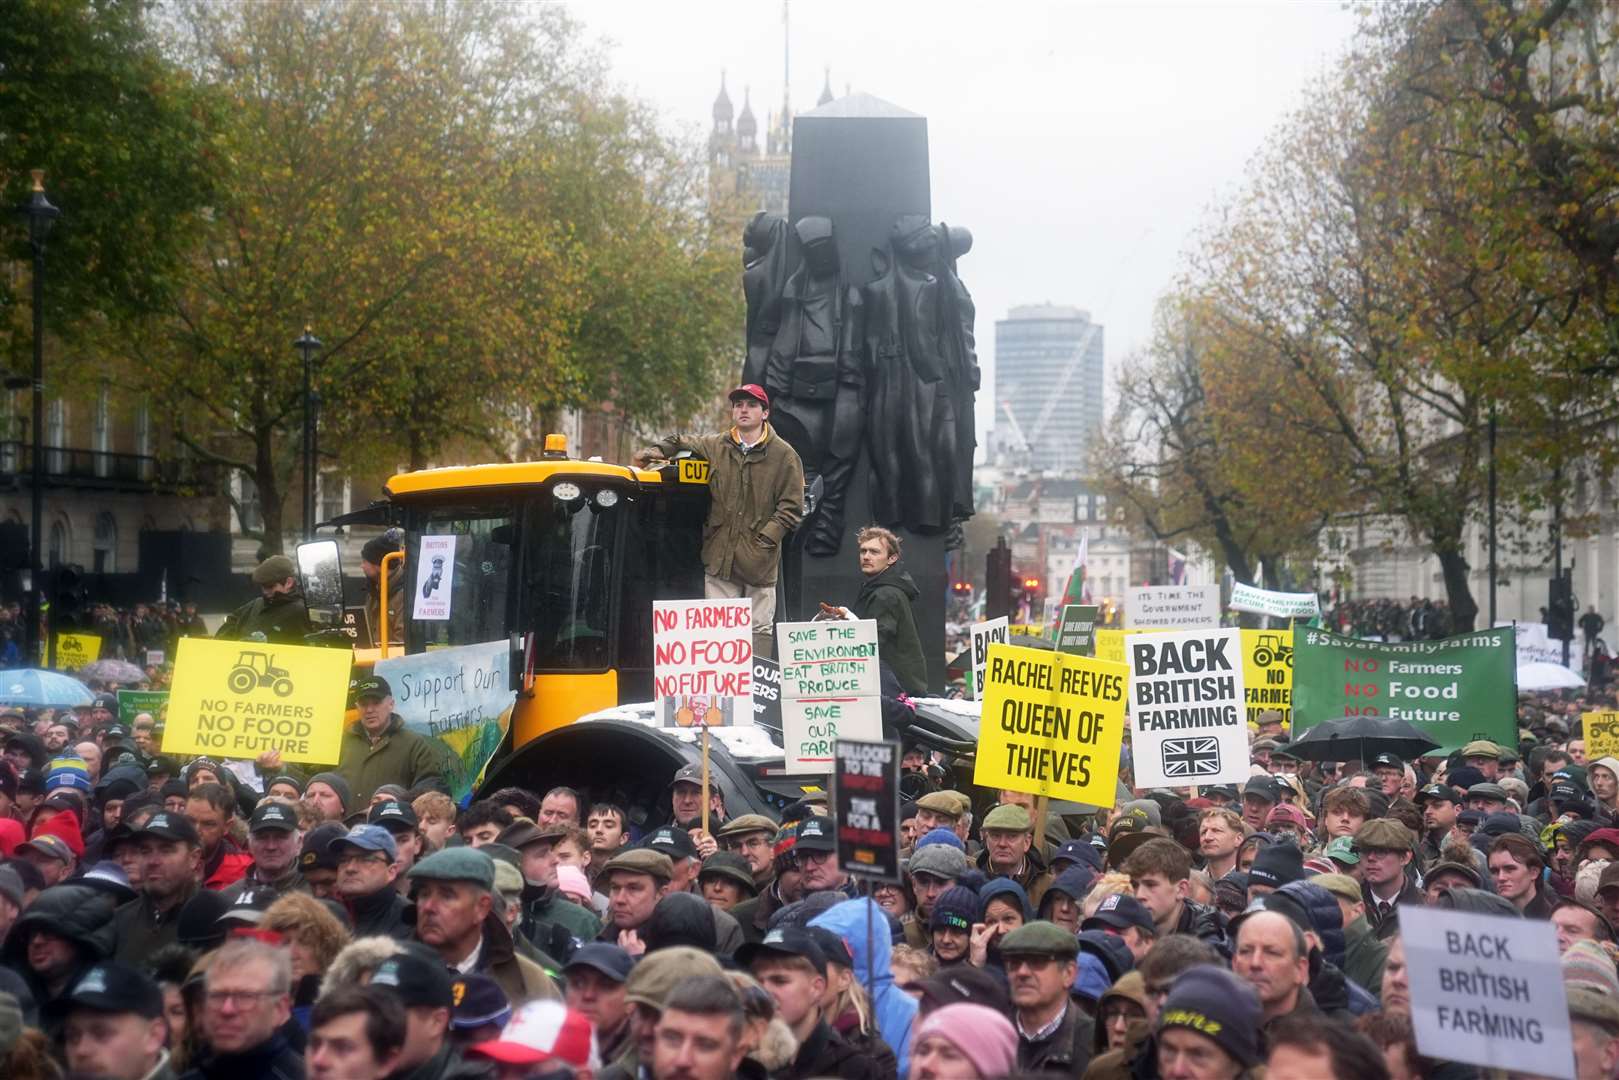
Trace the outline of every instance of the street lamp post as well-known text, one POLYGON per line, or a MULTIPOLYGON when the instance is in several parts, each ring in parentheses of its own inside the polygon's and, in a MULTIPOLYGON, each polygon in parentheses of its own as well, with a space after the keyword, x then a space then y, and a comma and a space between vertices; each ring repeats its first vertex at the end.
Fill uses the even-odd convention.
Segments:
POLYGON ((294 344, 302 353, 303 367, 304 424, 303 429, 303 510, 305 539, 313 539, 316 522, 316 491, 315 480, 316 458, 316 402, 312 381, 313 358, 316 351, 322 347, 322 342, 312 334, 310 327, 306 326, 303 334, 294 344))
MULTIPOLYGON (((61 211, 47 199, 43 184, 44 171, 32 170, 33 187, 30 200, 16 209, 27 225, 33 260, 32 290, 33 340, 31 467, 30 607, 28 639, 30 661, 38 657, 41 642, 44 580, 42 560, 44 468, 43 428, 44 418, 44 276, 46 240, 61 211)), ((49 641, 47 664, 54 667, 54 643, 48 636, 42 640, 49 641)))

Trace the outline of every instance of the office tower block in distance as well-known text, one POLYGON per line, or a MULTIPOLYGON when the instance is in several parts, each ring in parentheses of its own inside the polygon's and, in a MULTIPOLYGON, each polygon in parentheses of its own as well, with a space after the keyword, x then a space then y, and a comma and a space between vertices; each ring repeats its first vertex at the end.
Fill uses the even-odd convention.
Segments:
POLYGON ((1089 313, 1075 307, 1045 304, 1013 307, 1007 318, 996 322, 994 435, 991 444, 992 461, 1005 466, 1071 472, 1084 471, 1089 448, 1100 435, 1103 421, 1104 367, 1103 327, 1091 321, 1089 313))

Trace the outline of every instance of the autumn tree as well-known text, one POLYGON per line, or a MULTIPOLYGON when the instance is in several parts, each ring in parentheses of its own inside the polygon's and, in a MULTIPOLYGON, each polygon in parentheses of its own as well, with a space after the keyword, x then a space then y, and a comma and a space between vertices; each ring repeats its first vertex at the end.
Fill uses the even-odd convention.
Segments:
MULTIPOLYGON (((170 297, 174 270, 192 240, 197 208, 208 200, 211 188, 211 150, 207 143, 209 103, 183 71, 166 61, 145 17, 150 5, 143 0, 9 0, 0 14, 0 197, 9 208, 29 198, 31 169, 43 169, 49 198, 64 211, 51 235, 46 278, 48 333, 76 347, 127 321, 162 309, 170 297)), ((26 309, 32 284, 26 275, 0 275, 0 353, 6 366, 22 370, 31 349, 31 318, 26 309)), ((4 252, 25 266, 29 258, 26 232, 9 220, 4 230, 4 252)), ((53 365, 52 384, 59 384, 65 366, 53 365)))
POLYGON ((690 193, 692 160, 658 134, 640 108, 609 91, 601 58, 582 46, 577 28, 562 11, 479 4, 387 5, 314 0, 273 5, 196 3, 176 6, 168 28, 176 55, 224 109, 214 139, 225 168, 172 318, 134 342, 143 367, 173 403, 179 435, 198 453, 251 478, 261 505, 266 546, 279 548, 285 496, 296 474, 302 364, 290 343, 307 323, 325 342, 319 369, 324 444, 346 459, 424 464, 454 444, 480 456, 506 452, 561 407, 609 399, 625 412, 663 419, 706 399, 733 335, 727 323, 736 303, 690 193), (644 321, 614 336, 609 327, 618 319, 644 321))

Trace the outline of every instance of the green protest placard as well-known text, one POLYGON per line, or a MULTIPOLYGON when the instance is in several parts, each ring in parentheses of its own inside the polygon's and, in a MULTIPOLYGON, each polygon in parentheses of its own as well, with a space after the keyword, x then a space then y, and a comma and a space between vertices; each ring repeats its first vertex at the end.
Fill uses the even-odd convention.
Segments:
POLYGON ((1387 643, 1346 637, 1316 628, 1297 626, 1294 630, 1292 705, 1294 738, 1317 723, 1352 714, 1386 715, 1404 720, 1440 744, 1436 754, 1452 752, 1471 740, 1487 739, 1506 746, 1516 745, 1516 648, 1511 627, 1480 631, 1435 640, 1387 643))
POLYGON ((153 691, 119 690, 117 694, 118 706, 118 722, 127 727, 132 725, 136 716, 143 713, 148 713, 158 722, 163 722, 169 696, 169 691, 153 691))
POLYGON ((1063 605, 1056 641, 1056 650, 1073 655, 1095 656, 1095 629, 1098 607, 1093 605, 1063 605))

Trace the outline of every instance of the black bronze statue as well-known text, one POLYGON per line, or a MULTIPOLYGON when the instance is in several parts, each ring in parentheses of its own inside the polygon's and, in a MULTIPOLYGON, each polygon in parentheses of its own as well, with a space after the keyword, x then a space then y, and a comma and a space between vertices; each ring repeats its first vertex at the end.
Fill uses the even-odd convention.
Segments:
POLYGON ((801 218, 791 229, 776 215, 759 213, 745 229, 744 288, 747 304, 747 352, 742 381, 761 383, 772 397, 771 424, 800 454, 808 474, 820 474, 825 489, 819 510, 806 523, 805 552, 820 557, 836 555, 841 545, 849 487, 864 448, 870 482, 868 519, 923 535, 947 532, 972 515, 972 460, 976 444, 973 401, 980 379, 973 333, 974 303, 955 271, 956 260, 972 248, 968 230, 934 225, 924 215, 903 215, 892 225, 886 248, 872 251, 876 279, 859 289, 844 282, 833 221, 820 215, 801 218))

